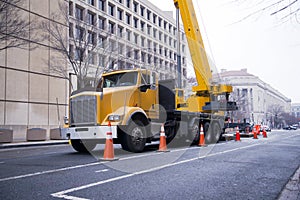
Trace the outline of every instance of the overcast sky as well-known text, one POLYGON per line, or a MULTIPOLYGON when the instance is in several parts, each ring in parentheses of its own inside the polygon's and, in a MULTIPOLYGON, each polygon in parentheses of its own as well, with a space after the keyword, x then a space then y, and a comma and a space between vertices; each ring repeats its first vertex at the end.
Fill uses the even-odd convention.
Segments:
MULTIPOLYGON (((300 22, 297 23, 294 19, 282 24, 279 16, 270 16, 270 12, 259 14, 249 18, 241 20, 250 13, 254 12, 257 6, 248 4, 238 5, 237 4, 225 3, 230 0, 193 0, 195 9, 197 14, 201 32, 205 43, 206 50, 211 54, 218 69, 237 70, 247 68, 249 73, 259 77, 262 80, 267 83, 287 97, 291 99, 293 103, 300 103, 300 22)), ((173 0, 148 0, 161 9, 169 11, 173 8, 173 0)))

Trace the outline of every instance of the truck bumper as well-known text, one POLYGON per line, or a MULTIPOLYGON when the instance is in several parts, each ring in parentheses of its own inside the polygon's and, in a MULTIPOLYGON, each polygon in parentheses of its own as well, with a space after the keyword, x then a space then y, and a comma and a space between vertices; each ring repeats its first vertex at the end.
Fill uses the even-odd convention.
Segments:
POLYGON ((110 126, 112 127, 106 126, 88 126, 86 127, 77 127, 65 128, 61 131, 61 135, 62 139, 106 139, 106 135, 108 132, 112 132, 112 136, 113 138, 117 138, 117 126, 110 126))

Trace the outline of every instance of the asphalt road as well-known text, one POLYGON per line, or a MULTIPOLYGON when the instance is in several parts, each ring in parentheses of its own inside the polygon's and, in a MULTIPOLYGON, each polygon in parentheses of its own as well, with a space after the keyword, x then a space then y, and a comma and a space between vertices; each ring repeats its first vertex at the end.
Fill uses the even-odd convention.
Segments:
MULTIPOLYGON (((242 138, 242 142, 229 141, 203 147, 194 146, 190 147, 183 146, 175 148, 169 147, 170 152, 164 153, 156 152, 158 145, 150 145, 145 152, 137 154, 127 153, 119 149, 119 145, 115 145, 115 154, 120 160, 110 162, 97 160, 103 156, 103 145, 98 145, 97 149, 90 154, 82 154, 75 152, 69 145, 46 146, 6 149, 0 149, 0 199, 89 199, 278 199, 283 189, 300 165, 300 130, 295 131, 274 131, 268 134, 268 138, 261 137, 257 140, 250 138, 242 138)), ((294 198, 300 200, 299 195, 294 198)))

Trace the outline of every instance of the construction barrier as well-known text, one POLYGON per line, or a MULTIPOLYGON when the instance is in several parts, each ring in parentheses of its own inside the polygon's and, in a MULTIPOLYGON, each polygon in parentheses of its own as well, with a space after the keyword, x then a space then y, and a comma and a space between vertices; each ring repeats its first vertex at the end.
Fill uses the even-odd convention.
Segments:
POLYGON ((239 127, 236 127, 236 137, 235 141, 241 141, 240 136, 239 127))
POLYGON ((115 158, 114 155, 113 139, 112 135, 111 124, 109 120, 108 125, 110 129, 106 134, 106 141, 105 145, 104 154, 102 159, 99 160, 103 161, 111 161, 118 160, 118 158, 115 158))
POLYGON ((200 137, 198 146, 202 147, 206 147, 207 145, 205 143, 205 138, 203 129, 203 125, 201 123, 200 133, 200 137))
POLYGON ((169 152, 168 148, 167 150, 166 138, 164 128, 164 124, 162 124, 161 127, 160 134, 160 138, 159 149, 156 151, 161 152, 169 152))

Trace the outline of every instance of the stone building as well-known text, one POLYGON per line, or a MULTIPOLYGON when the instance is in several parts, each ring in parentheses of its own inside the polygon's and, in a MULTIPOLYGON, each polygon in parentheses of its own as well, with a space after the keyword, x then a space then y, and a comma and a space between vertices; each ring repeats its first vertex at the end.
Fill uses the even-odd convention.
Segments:
POLYGON ((243 69, 238 71, 230 71, 222 70, 220 75, 225 83, 233 86, 234 90, 231 98, 237 102, 239 109, 239 111, 234 114, 232 112, 232 118, 235 120, 241 120, 245 119, 249 122, 259 123, 266 124, 272 126, 277 116, 278 112, 283 112, 290 113, 291 109, 291 100, 275 89, 257 77, 247 72, 247 69, 243 69))
POLYGON ((300 103, 293 103, 291 106, 291 114, 294 116, 300 121, 300 103))
MULTIPOLYGON (((44 0, 22 0, 22 4, 15 7, 19 12, 21 17, 30 22, 29 33, 29 37, 23 39, 30 41, 22 48, 10 48, 0 52, 0 127, 14 130, 14 141, 20 141, 26 139, 26 129, 31 128, 45 128, 49 138, 49 129, 58 127, 63 122, 63 118, 67 112, 68 98, 70 90, 69 82, 61 75, 49 72, 56 54, 59 54, 52 47, 53 38, 48 32, 45 36, 44 30, 37 30, 30 27, 37 23, 54 24, 66 35, 66 43, 73 37, 84 32, 88 35, 88 39, 97 44, 103 42, 104 37, 110 34, 109 42, 113 45, 111 56, 95 52, 88 52, 91 57, 91 65, 106 67, 116 69, 139 68, 148 68, 157 70, 161 79, 175 78, 177 65, 177 44, 176 23, 171 13, 162 11, 146 0, 44 0), (97 25, 96 32, 89 32, 90 29, 84 29, 73 22, 78 19, 82 20, 81 24, 86 24, 90 27, 97 25), (63 2, 68 8, 68 23, 64 21, 64 16, 59 15, 63 2), (41 40, 33 40, 34 36, 44 36, 41 40)), ((183 86, 186 86, 187 64, 187 48, 185 36, 181 30, 181 45, 183 86)), ((71 43, 68 50, 73 51, 75 59, 77 54, 76 49, 72 49, 71 43)), ((67 61, 61 63, 63 67, 68 67, 67 61)), ((72 84, 76 85, 75 79, 72 84)))

